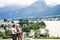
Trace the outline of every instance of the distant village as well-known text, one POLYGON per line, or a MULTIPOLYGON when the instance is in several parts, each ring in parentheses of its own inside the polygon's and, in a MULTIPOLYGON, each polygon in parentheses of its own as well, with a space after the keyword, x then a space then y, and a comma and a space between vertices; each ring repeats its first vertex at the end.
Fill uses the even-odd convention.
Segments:
MULTIPOLYGON (((34 23, 38 21, 38 22, 43 21, 60 21, 60 15, 58 16, 48 16, 50 17, 46 16, 48 17, 38 18, 23 18, 21 19, 28 20, 30 22, 34 22, 34 23)), ((5 25, 12 25, 13 22, 16 23, 20 22, 19 21, 19 19, 2 19, 4 20, 0 20, 0 25, 4 24, 5 25)))

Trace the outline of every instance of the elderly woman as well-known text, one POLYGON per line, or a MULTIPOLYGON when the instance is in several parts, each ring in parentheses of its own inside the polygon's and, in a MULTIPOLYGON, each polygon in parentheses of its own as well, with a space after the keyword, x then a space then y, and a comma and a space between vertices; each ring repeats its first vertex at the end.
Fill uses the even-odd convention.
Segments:
POLYGON ((16 28, 17 32, 21 32, 16 34, 18 35, 17 36, 18 40, 22 40, 22 29, 20 25, 18 24, 16 24, 16 28))

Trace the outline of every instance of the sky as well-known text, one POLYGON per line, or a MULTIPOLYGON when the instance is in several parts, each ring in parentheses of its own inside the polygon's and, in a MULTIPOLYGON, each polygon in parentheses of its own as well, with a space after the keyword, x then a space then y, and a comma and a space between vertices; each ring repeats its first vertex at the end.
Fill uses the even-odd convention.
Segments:
POLYGON ((51 5, 55 5, 60 4, 60 0, 45 0, 45 1, 48 6, 51 5))
POLYGON ((18 5, 25 6, 30 5, 37 1, 38 0, 0 0, 0 7, 3 7, 9 5, 18 5))
MULTIPOLYGON (((8 5, 14 5, 12 4, 24 6, 30 5, 37 1, 40 1, 38 0, 0 0, 0 7, 4 7, 8 5)), ((49 7, 49 5, 53 5, 60 4, 60 0, 45 0, 46 3, 49 7)))

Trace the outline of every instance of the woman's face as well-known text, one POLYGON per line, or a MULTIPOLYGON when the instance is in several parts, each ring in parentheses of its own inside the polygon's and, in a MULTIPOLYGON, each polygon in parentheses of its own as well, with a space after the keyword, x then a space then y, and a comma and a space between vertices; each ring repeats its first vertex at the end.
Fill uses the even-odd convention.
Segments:
POLYGON ((17 26, 16 24, 16 28, 19 28, 18 24, 17 26))

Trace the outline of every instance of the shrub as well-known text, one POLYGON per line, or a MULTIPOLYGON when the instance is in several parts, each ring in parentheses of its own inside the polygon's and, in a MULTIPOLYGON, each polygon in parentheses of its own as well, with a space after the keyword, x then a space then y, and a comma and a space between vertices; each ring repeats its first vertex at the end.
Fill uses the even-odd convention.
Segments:
POLYGON ((34 36, 38 38, 40 37, 40 30, 36 30, 35 33, 35 35, 34 36))
POLYGON ((12 34, 11 30, 7 29, 5 31, 6 36, 12 36, 12 34))
POLYGON ((22 30, 24 32, 29 32, 31 30, 27 27, 23 27, 22 30))
POLYGON ((3 37, 4 35, 4 33, 0 31, 0 37, 3 37))
POLYGON ((1 37, 4 39, 13 38, 11 36, 5 36, 1 37))
POLYGON ((1 37, 4 39, 12 38, 12 34, 11 30, 7 29, 5 29, 5 35, 1 37))

